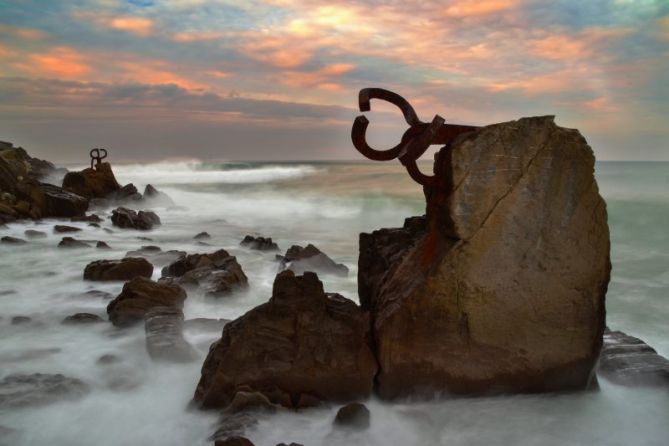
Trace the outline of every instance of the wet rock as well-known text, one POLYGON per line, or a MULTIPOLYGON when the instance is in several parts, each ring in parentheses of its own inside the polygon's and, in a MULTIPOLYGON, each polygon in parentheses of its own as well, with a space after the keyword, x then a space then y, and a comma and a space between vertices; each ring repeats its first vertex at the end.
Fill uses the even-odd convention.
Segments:
POLYGON ((197 234, 194 237, 195 240, 200 240, 209 239, 212 237, 206 232, 201 232, 197 234))
POLYGON ((71 192, 87 198, 104 198, 115 193, 121 188, 116 179, 109 163, 101 163, 92 168, 87 168, 78 172, 68 172, 63 179, 63 188, 71 192))
POLYGON ((237 391, 235 394, 231 402, 225 409, 225 413, 256 412, 275 412, 279 406, 274 404, 263 394, 259 392, 253 392, 237 391))
POLYGON ((174 201, 166 194, 158 190, 150 184, 145 187, 143 195, 144 201, 151 205, 167 207, 174 206, 174 201))
POLYGON ((139 236, 135 238, 137 239, 137 240, 153 242, 153 239, 148 237, 140 236, 139 236))
POLYGON ((143 320, 145 314, 154 308, 164 306, 178 308, 183 308, 183 303, 187 296, 185 291, 179 285, 158 283, 143 277, 136 277, 124 285, 122 292, 107 306, 107 311, 110 321, 115 325, 121 327, 128 326, 143 320))
POLYGON ((238 390, 260 392, 275 404, 296 405, 302 394, 311 395, 321 400, 344 401, 367 397, 370 393, 378 366, 372 352, 368 316, 352 301, 342 298, 328 299, 316 274, 309 272, 297 278, 292 271, 285 271, 276 276, 271 299, 224 326, 222 339, 213 344, 202 368, 202 375, 194 396, 195 403, 204 408, 226 407, 238 390), (289 395, 288 401, 275 395, 289 395))
POLYGON ((128 257, 118 260, 100 260, 89 263, 84 270, 84 280, 101 281, 114 281, 118 280, 122 281, 129 280, 135 277, 142 277, 151 278, 153 271, 153 265, 143 258, 128 257))
POLYGON ((62 322, 62 324, 67 325, 73 325, 88 324, 102 322, 104 320, 97 315, 89 313, 77 313, 66 317, 62 322))
POLYGON ((121 207, 113 210, 111 220, 114 225, 121 228, 143 230, 150 230, 156 225, 160 225, 161 223, 160 219, 154 212, 148 211, 141 211, 137 212, 133 210, 121 207))
POLYGON ((100 249, 104 249, 108 250, 112 248, 105 242, 103 241, 98 241, 96 244, 96 248, 100 249))
POLYGON ((594 179, 594 154, 578 131, 557 127, 551 117, 539 117, 488 126, 459 138, 436 155, 435 169, 441 171, 452 189, 426 188, 427 217, 407 221, 406 227, 360 235, 359 294, 363 308, 370 310, 380 369, 376 388, 382 398, 417 396, 431 397, 440 392, 466 394, 556 391, 587 388, 599 354, 604 326, 604 299, 610 274, 609 243, 606 209, 594 179))
POLYGON ((279 271, 290 270, 297 274, 301 274, 306 271, 309 271, 326 274, 332 274, 344 277, 348 275, 348 269, 345 265, 336 263, 312 244, 309 244, 305 247, 294 245, 288 249, 283 257, 280 257, 280 264, 279 271))
POLYGON ((10 236, 3 236, 0 240, 1 243, 6 244, 10 244, 17 245, 24 244, 28 243, 25 240, 18 238, 10 236))
POLYGON ((163 281, 172 281, 182 285, 198 287, 204 291, 206 296, 217 297, 226 296, 237 290, 248 287, 248 280, 236 258, 223 249, 209 254, 196 254, 188 255, 162 269, 163 281))
POLYGON ((90 290, 85 292, 84 292, 77 295, 76 297, 91 298, 95 298, 107 300, 112 299, 115 297, 110 293, 99 290, 90 290))
POLYGON ((121 362, 121 358, 115 355, 111 354, 106 354, 99 357, 96 362, 101 365, 105 365, 114 364, 120 362, 121 362))
POLYGON ((32 322, 32 318, 25 316, 13 316, 11 320, 11 325, 23 325, 32 322))
POLYGON ((370 412, 364 404, 360 403, 350 403, 340 408, 337 413, 334 422, 335 426, 357 430, 363 430, 369 428, 370 424, 370 412))
POLYGON ((276 446, 304 446, 304 445, 292 442, 290 444, 282 443, 277 444, 276 446))
POLYGON ((175 362, 189 362, 195 360, 198 356, 195 350, 183 337, 183 329, 184 317, 181 309, 173 307, 155 307, 150 310, 144 315, 146 339, 147 350, 152 359, 157 360, 175 362))
POLYGON ((246 235, 240 243, 240 245, 251 249, 265 251, 276 251, 280 249, 277 244, 273 242, 271 237, 266 238, 259 236, 255 237, 250 235, 246 235))
POLYGON ((54 228, 54 233, 66 233, 79 232, 83 230, 81 228, 64 225, 55 225, 54 228))
POLYGON ((619 331, 608 331, 604 332, 604 342, 598 365, 598 374, 603 377, 617 384, 628 386, 669 386, 669 360, 661 356, 651 347, 640 339, 628 335, 619 331))
POLYGON ((124 186, 117 191, 113 195, 113 199, 117 202, 138 202, 142 200, 142 196, 134 185, 131 183, 124 186))
POLYGON ((219 419, 217 428, 214 434, 208 439, 216 441, 222 441, 232 437, 239 437, 244 436, 247 430, 257 425, 258 421, 257 414, 245 412, 241 412, 233 414, 225 414, 219 419))
POLYGON ((215 442, 215 446, 255 446, 251 441, 244 437, 230 437, 223 440, 218 440, 215 442))
POLYGON ((0 290, 0 296, 4 296, 13 295, 17 293, 16 290, 0 290))
POLYGON ((4 227, 4 223, 10 223, 16 220, 19 216, 17 212, 11 207, 0 202, 0 227, 4 227))
POLYGON ((29 230, 31 229, 24 231, 24 235, 28 238, 33 239, 46 238, 47 234, 45 232, 34 230, 29 230))
POLYGON ((81 222, 96 223, 100 223, 104 220, 96 214, 92 214, 88 215, 73 217, 71 219, 72 222, 81 222))
POLYGON ((90 390, 89 386, 79 379, 67 377, 60 374, 47 374, 36 373, 32 374, 14 374, 6 376, 0 382, 0 408, 15 408, 29 406, 39 406, 63 400, 74 400, 85 396, 90 390))
POLYGON ((100 224, 96 223, 89 223, 88 226, 91 227, 99 228, 101 227, 100 224))
POLYGON ((88 209, 89 205, 89 200, 85 197, 79 195, 75 193, 69 192, 59 187, 53 185, 41 183, 40 188, 44 194, 45 206, 45 212, 43 216, 62 218, 67 218, 83 216, 88 209))
POLYGON ((82 241, 77 240, 71 237, 64 237, 58 245, 59 248, 89 248, 92 247, 88 244, 82 241))

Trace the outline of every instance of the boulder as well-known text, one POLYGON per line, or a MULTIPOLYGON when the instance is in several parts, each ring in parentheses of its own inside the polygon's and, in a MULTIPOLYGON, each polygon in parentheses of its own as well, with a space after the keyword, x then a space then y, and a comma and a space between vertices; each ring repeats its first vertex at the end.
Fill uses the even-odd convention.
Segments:
POLYGON ((117 191, 113 194, 111 198, 117 202, 138 202, 142 200, 142 195, 138 191, 134 184, 130 183, 122 187, 117 191))
POLYGON ((651 347, 643 341, 619 331, 611 331, 607 330, 604 335, 604 342, 598 365, 598 374, 603 377, 617 384, 628 386, 656 386, 665 387, 669 386, 669 360, 661 356, 651 347))
POLYGON ((279 271, 291 270, 297 274, 301 274, 306 271, 309 271, 326 274, 332 274, 345 277, 348 275, 348 268, 342 264, 338 264, 312 244, 308 244, 305 248, 298 245, 294 245, 289 248, 284 256, 278 256, 280 263, 279 271))
POLYGON ((100 260, 89 263, 84 270, 84 280, 99 281, 124 281, 132 279, 136 277, 142 277, 151 278, 153 271, 153 265, 143 258, 128 257, 118 260, 100 260))
POLYGON ((202 375, 194 395, 194 402, 202 408, 222 408, 227 406, 238 390, 262 393, 273 403, 291 407, 297 406, 300 399, 306 395, 319 400, 334 401, 347 401, 368 397, 371 392, 377 364, 372 351, 368 316, 353 302, 340 296, 328 297, 323 290, 322 284, 316 275, 308 272, 297 278, 292 271, 285 271, 276 276, 271 299, 266 303, 254 308, 239 318, 225 325, 221 339, 213 344, 202 368, 202 375))
POLYGON ((202 289, 207 296, 218 297, 229 295, 239 289, 248 287, 248 280, 236 258, 223 249, 209 254, 196 254, 188 255, 170 264, 162 270, 163 278, 168 281, 173 281, 184 286, 193 286, 202 289))
POLYGON ((54 229, 54 233, 66 233, 79 232, 83 229, 76 227, 64 225, 55 225, 53 229, 54 229))
POLYGON ((174 201, 166 194, 158 190, 150 184, 147 184, 144 190, 143 197, 144 201, 149 205, 168 207, 175 205, 174 201))
POLYGON ((183 332, 184 316, 181 309, 173 307, 155 307, 150 310, 144 315, 147 350, 152 359, 157 360, 173 362, 189 362, 195 360, 198 356, 196 351, 183 337, 183 332))
POLYGON ((381 397, 433 396, 439 393, 474 394, 504 392, 537 392, 585 389, 590 381, 602 342, 605 315, 604 300, 610 275, 609 242, 606 208, 595 181, 593 152, 578 131, 555 126, 552 117, 537 117, 488 126, 456 138, 451 145, 439 150, 434 166, 446 183, 426 188, 427 217, 409 219, 401 229, 384 229, 360 236, 359 291, 361 305, 370 312, 380 369, 376 389, 381 397))
POLYGON ((36 373, 32 374, 10 374, 0 381, 0 407, 9 409, 30 406, 40 406, 58 401, 79 399, 89 393, 90 387, 79 379, 67 377, 60 374, 49 374, 36 373))
POLYGON ((183 303, 187 296, 185 291, 179 285, 158 283, 143 277, 136 277, 124 284, 122 292, 106 306, 110 321, 116 326, 123 327, 142 321, 145 315, 152 309, 158 307, 165 307, 183 308, 183 303))
POLYGON ((67 325, 76 325, 103 322, 103 319, 97 315, 89 313, 77 313, 66 317, 62 322, 62 324, 67 325))
POLYGON ((71 237, 65 237, 59 242, 58 247, 61 248, 89 248, 92 247, 88 244, 82 241, 77 240, 71 237))
POLYGON ((271 237, 266 238, 259 236, 255 237, 250 235, 246 235, 240 243, 240 245, 251 249, 265 251, 276 251, 280 249, 277 244, 273 242, 271 237))
POLYGON ((209 233, 205 232, 200 232, 194 236, 194 239, 197 240, 210 239, 211 237, 209 233))
POLYGON ((11 244, 15 245, 26 244, 26 240, 20 238, 9 236, 2 236, 4 237, 0 238, 0 242, 4 244, 11 244))
POLYGON ((216 440, 214 446, 255 446, 251 441, 244 437, 235 436, 231 437, 221 440, 216 440))
POLYGON ((334 425, 340 427, 357 430, 362 430, 367 429, 370 425, 370 412, 364 404, 356 402, 357 403, 350 403, 340 408, 337 413, 334 421, 334 425))
POLYGON ((111 248, 106 242, 102 241, 97 241, 96 246, 96 248, 101 249, 110 250, 111 248))
POLYGON ((101 163, 92 168, 87 168, 78 172, 68 172, 63 179, 63 188, 78 195, 88 198, 104 198, 116 192, 121 189, 114 175, 110 163, 101 163))
POLYGON ((148 230, 152 229, 154 225, 160 225, 161 223, 160 219, 154 212, 148 211, 141 211, 137 212, 133 210, 121 207, 119 207, 112 212, 111 220, 114 225, 122 228, 144 230, 148 230))
POLYGON ((89 200, 86 198, 75 193, 69 192, 59 187, 53 185, 42 183, 41 188, 44 194, 45 202, 45 216, 61 218, 83 217, 89 206, 89 200))
POLYGON ((27 316, 13 316, 11 320, 11 325, 23 325, 32 322, 32 318, 31 318, 27 316))
POLYGON ((29 156, 25 149, 21 147, 16 147, 11 143, 7 142, 3 142, 0 146, 0 157, 5 161, 11 165, 13 169, 18 175, 25 176, 38 180, 55 170, 55 166, 50 162, 29 156))
POLYGON ((26 237, 33 239, 44 238, 48 237, 47 236, 45 232, 34 230, 29 229, 23 232, 26 237))

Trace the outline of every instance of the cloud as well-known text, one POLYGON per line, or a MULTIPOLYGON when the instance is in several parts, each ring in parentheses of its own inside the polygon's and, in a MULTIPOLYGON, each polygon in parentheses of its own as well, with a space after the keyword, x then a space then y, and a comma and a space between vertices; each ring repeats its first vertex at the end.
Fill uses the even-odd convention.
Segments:
POLYGON ((141 36, 146 36, 152 33, 154 25, 153 21, 149 19, 141 17, 118 17, 109 19, 108 24, 109 27, 114 29, 129 32, 141 36))
POLYGON ((58 47, 50 49, 49 52, 30 55, 28 64, 18 64, 26 71, 34 75, 41 76, 54 76, 66 79, 81 78, 90 73, 91 68, 83 54, 72 48, 66 47, 58 47))

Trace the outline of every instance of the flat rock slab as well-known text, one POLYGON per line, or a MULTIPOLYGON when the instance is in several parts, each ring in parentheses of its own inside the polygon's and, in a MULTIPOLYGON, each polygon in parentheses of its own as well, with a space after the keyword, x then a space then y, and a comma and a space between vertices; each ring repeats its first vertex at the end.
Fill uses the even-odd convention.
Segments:
POLYGON ((604 344, 601 351, 598 369, 599 375, 617 384, 628 386, 669 386, 669 360, 660 355, 651 347, 642 340, 618 331, 607 331, 604 335, 604 344))
POLYGON ((147 350, 152 359, 157 360, 176 362, 190 362, 197 358, 197 352, 183 337, 183 332, 184 316, 181 309, 173 307, 155 307, 144 315, 147 350))
POLYGON ((129 280, 135 277, 142 277, 151 278, 153 271, 153 265, 144 258, 127 257, 119 260, 100 260, 89 263, 85 268, 83 276, 84 280, 99 281, 122 281, 129 280))
POLYGON ((69 400, 81 398, 89 392, 89 386, 79 379, 69 377, 59 374, 46 374, 37 373, 28 375, 20 374, 7 375, 0 383, 0 407, 8 408, 43 405, 62 400, 69 400))

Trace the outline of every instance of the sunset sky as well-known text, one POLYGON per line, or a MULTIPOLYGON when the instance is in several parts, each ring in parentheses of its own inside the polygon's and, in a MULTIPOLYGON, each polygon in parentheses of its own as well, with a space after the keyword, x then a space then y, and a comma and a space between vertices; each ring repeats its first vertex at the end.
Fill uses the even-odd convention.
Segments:
MULTIPOLYGON (((669 160, 669 0, 565 0, 559 1, 487 0, 476 1, 206 0, 1 0, 0 5, 0 138, 24 146, 29 152, 60 163, 86 159, 90 147, 107 147, 116 159, 157 159, 176 156, 224 159, 360 159, 350 143, 350 126, 357 112, 357 92, 362 87, 376 86, 394 90, 408 99, 425 122, 438 112, 449 122, 482 125, 532 115, 555 114, 558 125, 579 128, 601 159, 669 160)), ((373 105, 370 130, 377 146, 394 144, 406 128, 396 109, 373 105)))

